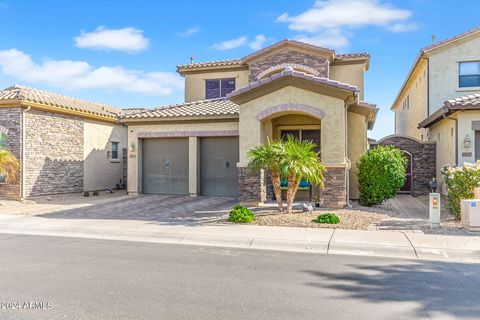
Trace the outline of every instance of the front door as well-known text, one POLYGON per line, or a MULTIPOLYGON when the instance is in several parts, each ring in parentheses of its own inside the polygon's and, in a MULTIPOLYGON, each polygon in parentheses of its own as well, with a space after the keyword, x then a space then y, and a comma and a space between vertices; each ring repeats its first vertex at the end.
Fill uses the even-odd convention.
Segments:
POLYGON ((410 193, 412 190, 412 185, 413 179, 412 181, 413 175, 413 162, 412 155, 409 153, 404 151, 403 153, 407 160, 408 161, 406 171, 406 177, 405 182, 401 189, 400 188, 400 192, 405 193, 410 193))

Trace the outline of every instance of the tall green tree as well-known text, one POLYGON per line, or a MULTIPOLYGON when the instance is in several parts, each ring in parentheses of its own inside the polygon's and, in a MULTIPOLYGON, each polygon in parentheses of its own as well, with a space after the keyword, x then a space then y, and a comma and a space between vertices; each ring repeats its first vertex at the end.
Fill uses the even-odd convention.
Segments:
POLYGON ((286 140, 282 144, 282 150, 283 152, 281 156, 280 165, 282 175, 288 179, 287 198, 287 213, 291 213, 292 206, 301 180, 305 179, 313 185, 319 185, 323 188, 324 176, 325 168, 321 162, 318 153, 313 150, 316 146, 313 142, 307 141, 301 141, 293 136, 289 135, 286 140))
POLYGON ((9 182, 16 179, 19 171, 20 169, 20 164, 18 160, 10 151, 4 150, 0 150, 0 175, 4 177, 6 183, 10 183, 9 182))
POLYGON ((250 157, 249 168, 255 172, 259 172, 263 169, 268 171, 270 174, 275 195, 279 211, 283 212, 283 206, 281 194, 281 161, 284 153, 283 148, 283 143, 280 141, 274 141, 268 140, 266 144, 257 145, 257 146, 249 151, 248 156, 250 157))

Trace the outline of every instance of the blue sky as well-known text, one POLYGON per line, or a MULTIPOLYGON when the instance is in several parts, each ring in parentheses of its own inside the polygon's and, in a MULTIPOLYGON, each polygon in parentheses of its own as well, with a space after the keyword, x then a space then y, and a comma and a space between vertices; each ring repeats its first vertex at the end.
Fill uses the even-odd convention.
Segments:
POLYGON ((285 38, 299 39, 332 48, 341 53, 368 51, 372 56, 370 69, 366 74, 365 100, 379 105, 380 111, 374 130, 368 136, 379 138, 393 132, 393 114, 389 108, 411 65, 420 48, 431 43, 431 35, 435 34, 438 40, 466 31, 478 25, 480 20, 480 3, 476 0, 449 1, 427 0, 386 1, 380 0, 336 0, 314 1, 309 0, 233 1, 54 1, 0 1, 0 88, 16 83, 119 106, 156 106, 183 101, 182 79, 175 72, 176 64, 189 63, 189 57, 194 56, 197 61, 201 61, 241 57, 260 48, 285 38))

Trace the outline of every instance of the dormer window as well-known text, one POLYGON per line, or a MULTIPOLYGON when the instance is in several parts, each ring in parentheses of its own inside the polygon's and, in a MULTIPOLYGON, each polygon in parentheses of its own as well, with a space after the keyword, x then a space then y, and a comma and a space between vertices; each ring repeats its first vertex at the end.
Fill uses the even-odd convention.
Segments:
POLYGON ((205 80, 206 86, 206 96, 205 94, 206 99, 212 99, 226 97, 227 94, 235 90, 235 78, 227 78, 225 79, 211 79, 205 80))

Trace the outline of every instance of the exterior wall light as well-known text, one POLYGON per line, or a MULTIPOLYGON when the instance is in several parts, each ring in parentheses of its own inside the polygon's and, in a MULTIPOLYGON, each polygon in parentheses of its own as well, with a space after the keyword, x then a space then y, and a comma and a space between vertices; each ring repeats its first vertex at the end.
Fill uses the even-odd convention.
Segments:
POLYGON ((472 144, 470 137, 469 139, 469 135, 467 134, 464 140, 464 147, 467 148, 471 147, 471 142, 472 144))

